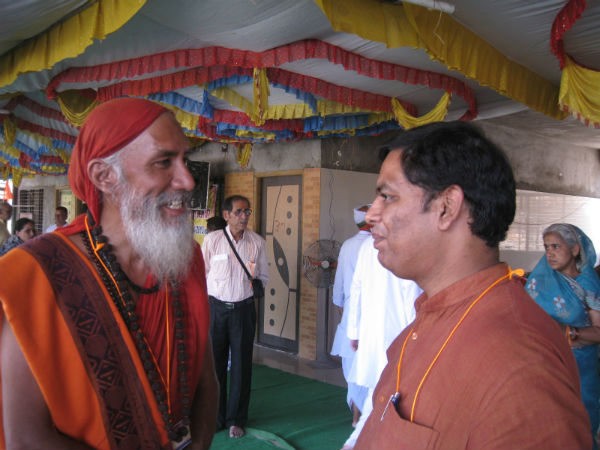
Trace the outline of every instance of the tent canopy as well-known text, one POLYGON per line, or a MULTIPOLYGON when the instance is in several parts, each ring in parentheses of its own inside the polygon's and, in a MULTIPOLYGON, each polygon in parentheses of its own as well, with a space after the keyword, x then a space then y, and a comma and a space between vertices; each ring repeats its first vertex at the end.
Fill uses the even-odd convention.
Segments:
POLYGON ((401 1, 367 0, 175 0, 59 0, 0 1, 0 124, 0 164, 2 179, 32 174, 64 174, 80 124, 97 103, 120 96, 144 96, 170 107, 192 140, 246 144, 338 136, 373 135, 439 120, 526 117, 537 131, 563 129, 575 143, 600 147, 600 59, 600 0, 457 0, 451 1, 423 0, 435 6, 450 4, 451 14, 401 1))

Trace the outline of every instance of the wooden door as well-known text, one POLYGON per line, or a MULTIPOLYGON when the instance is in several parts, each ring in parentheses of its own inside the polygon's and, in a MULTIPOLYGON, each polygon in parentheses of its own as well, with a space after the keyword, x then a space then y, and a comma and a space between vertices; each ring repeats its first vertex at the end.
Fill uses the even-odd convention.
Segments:
POLYGON ((292 352, 298 352, 298 334, 301 262, 301 212, 302 176, 280 176, 262 178, 261 234, 266 238, 270 275, 270 279, 265 290, 265 296, 259 304, 258 342, 273 347, 292 352))

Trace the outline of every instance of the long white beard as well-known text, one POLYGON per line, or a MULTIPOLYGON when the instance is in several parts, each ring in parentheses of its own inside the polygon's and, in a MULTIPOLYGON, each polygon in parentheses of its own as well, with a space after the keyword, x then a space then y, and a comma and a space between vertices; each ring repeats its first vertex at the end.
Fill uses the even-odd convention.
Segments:
POLYGON ((155 197, 141 195, 129 185, 121 189, 121 200, 120 211, 126 235, 134 250, 148 266, 157 280, 181 280, 188 272, 192 263, 194 246, 193 229, 189 214, 183 214, 166 220, 162 218, 160 207, 180 200, 185 205, 188 201, 189 193, 182 191, 174 193, 164 193, 155 197))

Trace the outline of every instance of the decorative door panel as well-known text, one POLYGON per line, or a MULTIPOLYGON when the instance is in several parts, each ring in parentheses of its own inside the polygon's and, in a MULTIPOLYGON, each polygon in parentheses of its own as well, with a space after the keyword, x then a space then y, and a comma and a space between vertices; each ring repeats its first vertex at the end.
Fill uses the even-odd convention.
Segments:
POLYGON ((301 200, 301 176, 263 177, 262 186, 262 202, 261 231, 266 240, 270 274, 270 278, 265 290, 265 296, 259 307, 259 329, 258 342, 288 351, 298 352, 298 317, 300 274, 301 200))

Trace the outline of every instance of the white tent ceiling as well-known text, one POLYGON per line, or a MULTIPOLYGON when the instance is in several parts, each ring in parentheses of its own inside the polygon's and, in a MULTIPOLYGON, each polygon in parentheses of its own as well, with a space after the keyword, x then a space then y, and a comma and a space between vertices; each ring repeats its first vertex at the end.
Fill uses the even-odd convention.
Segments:
MULTIPOLYGON (((47 99, 47 89, 50 84, 56 93, 91 88, 104 98, 127 93, 123 81, 131 80, 130 86, 139 86, 142 79, 162 79, 153 99, 174 105, 202 122, 195 130, 187 130, 196 137, 235 142, 256 142, 351 134, 375 134, 401 126, 390 117, 389 99, 396 98, 415 116, 421 116, 435 108, 445 91, 428 83, 437 73, 464 95, 453 95, 446 119, 457 119, 470 110, 480 119, 500 120, 541 133, 562 130, 561 135, 575 144, 600 148, 600 130, 588 128, 570 117, 560 121, 533 111, 530 107, 432 59, 425 50, 408 47, 387 48, 385 44, 354 33, 337 31, 315 0, 148 0, 122 27, 85 47, 82 53, 12 77, 1 77, 19 61, 17 51, 89 8, 111 4, 144 2, 109 0, 86 1, 64 0, 0 0, 0 59, 14 58, 9 65, 0 65, 0 92, 0 117, 11 117, 16 126, 16 142, 8 155, 0 150, 0 162, 14 166, 28 164, 29 169, 50 173, 64 171, 77 126, 66 120, 56 99, 47 99), (255 100, 250 58, 256 58, 268 70, 269 88, 268 105, 308 106, 314 112, 286 122, 269 117, 265 125, 240 120, 255 100), (419 70, 416 83, 409 83, 372 75, 379 63, 419 70), (205 82, 173 84, 173 90, 165 86, 169 74, 191 71, 199 78, 200 69, 216 70, 217 65, 224 73, 201 78, 205 82), (289 55, 279 63, 265 64, 265 52, 276 49, 289 55), (224 63, 208 59, 206 48, 223 58, 224 48, 239 50, 224 63), (176 64, 167 63, 156 55, 169 53, 180 58, 176 64), (329 114, 317 110, 324 101, 336 104, 329 114), (54 139, 51 146, 36 137, 45 133, 54 139), (388 111, 364 106, 385 104, 388 111), (352 59, 359 61, 356 67, 343 63, 352 59), (304 50, 310 47, 316 52, 306 57, 304 50), (371 71, 359 72, 365 64, 371 71), (112 63, 133 60, 117 66, 112 63), (20 159, 18 152, 28 155, 20 159), (329 52, 326 58, 320 50, 329 52)), ((561 82, 561 68, 549 45, 552 24, 567 0, 454 0, 452 18, 507 57, 557 88, 561 82)), ((600 0, 578 1, 586 6, 580 18, 563 36, 566 53, 588 69, 600 70, 600 0)), ((72 45, 63 36, 51 44, 59 47, 72 45)), ((379 0, 354 0, 350 3, 379 4, 379 0)))

